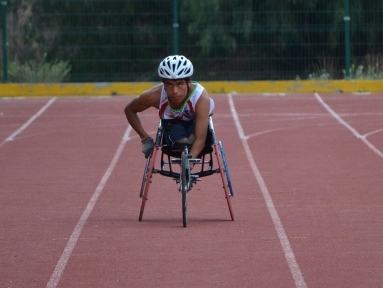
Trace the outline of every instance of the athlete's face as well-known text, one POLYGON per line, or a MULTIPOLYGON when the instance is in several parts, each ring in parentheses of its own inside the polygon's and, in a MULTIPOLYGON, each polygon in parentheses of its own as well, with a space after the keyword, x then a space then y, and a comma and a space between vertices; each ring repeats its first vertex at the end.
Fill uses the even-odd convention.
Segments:
POLYGON ((186 97, 187 97, 188 87, 188 82, 185 80, 170 80, 166 79, 168 80, 164 80, 164 86, 167 93, 168 97, 172 103, 176 105, 178 104, 182 104, 186 97))

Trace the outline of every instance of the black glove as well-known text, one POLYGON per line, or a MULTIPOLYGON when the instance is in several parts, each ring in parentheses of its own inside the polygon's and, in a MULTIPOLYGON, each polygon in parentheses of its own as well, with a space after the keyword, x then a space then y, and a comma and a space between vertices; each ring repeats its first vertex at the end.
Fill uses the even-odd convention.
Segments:
POLYGON ((148 158, 151 153, 152 150, 154 146, 154 142, 152 138, 151 137, 145 138, 147 139, 142 140, 142 151, 145 155, 145 158, 148 158))

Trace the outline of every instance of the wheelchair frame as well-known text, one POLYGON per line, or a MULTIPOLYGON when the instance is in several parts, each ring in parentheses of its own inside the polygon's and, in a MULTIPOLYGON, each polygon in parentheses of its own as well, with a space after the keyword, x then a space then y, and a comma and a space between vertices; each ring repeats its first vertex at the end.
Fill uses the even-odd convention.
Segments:
POLYGON ((182 203, 183 225, 185 228, 187 224, 187 193, 192 189, 193 185, 203 177, 209 176, 216 173, 220 173, 224 191, 227 202, 231 220, 235 220, 230 199, 234 194, 226 158, 224 151, 222 142, 216 140, 212 117, 210 114, 209 119, 208 132, 205 146, 198 158, 192 160, 189 151, 191 145, 180 144, 171 148, 163 144, 165 131, 163 123, 170 120, 160 119, 155 141, 155 145, 147 159, 144 171, 140 193, 142 200, 139 218, 139 221, 142 221, 145 206, 153 173, 173 178, 179 185, 178 189, 182 195, 182 203), (155 164, 157 153, 161 147, 161 153, 160 168, 155 168, 155 164), (218 166, 217 168, 213 168, 213 153, 215 153, 218 166), (179 172, 175 171, 171 165, 181 166, 179 172), (192 172, 189 165, 191 163, 195 163, 194 171, 192 172))

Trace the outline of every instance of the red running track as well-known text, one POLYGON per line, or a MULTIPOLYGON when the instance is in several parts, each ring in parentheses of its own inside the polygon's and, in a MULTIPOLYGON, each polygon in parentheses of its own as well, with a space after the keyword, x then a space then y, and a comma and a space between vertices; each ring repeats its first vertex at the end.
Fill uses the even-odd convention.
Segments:
MULTIPOLYGON (((217 138, 223 142, 236 195, 231 199, 236 221, 231 221, 218 174, 205 178, 195 186, 188 196, 188 228, 182 228, 181 199, 174 180, 154 174, 142 223, 138 221, 141 200, 138 196, 145 162, 137 136, 129 128, 123 114, 123 107, 131 100, 127 97, 0 99, 0 286, 5 287, 383 287, 383 240, 381 233, 383 226, 383 95, 308 94, 304 95, 212 95, 216 103, 214 122, 217 138)), ((158 123, 155 109, 142 113, 142 122, 153 135, 158 123)))

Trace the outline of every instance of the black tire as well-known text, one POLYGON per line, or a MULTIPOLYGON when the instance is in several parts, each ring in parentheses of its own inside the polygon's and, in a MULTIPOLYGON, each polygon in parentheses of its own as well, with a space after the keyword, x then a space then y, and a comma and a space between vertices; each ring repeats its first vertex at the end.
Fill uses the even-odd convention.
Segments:
POLYGON ((181 184, 180 182, 181 187, 182 201, 182 209, 183 227, 187 227, 187 197, 188 185, 187 181, 188 179, 187 175, 188 171, 187 168, 187 164, 188 158, 187 153, 183 152, 182 151, 181 158, 181 174, 180 178, 181 184))
POLYGON ((227 183, 227 185, 229 189, 229 196, 232 197, 234 196, 234 191, 232 187, 232 184, 230 175, 227 163, 226 156, 224 152, 224 150, 223 145, 221 141, 219 141, 218 144, 221 156, 221 157, 223 164, 224 172, 226 177, 227 183))
POLYGON ((139 195, 141 199, 143 196, 143 192, 144 194, 145 187, 147 183, 148 178, 149 166, 150 168, 151 154, 147 159, 144 171, 142 182, 140 193, 139 195))

